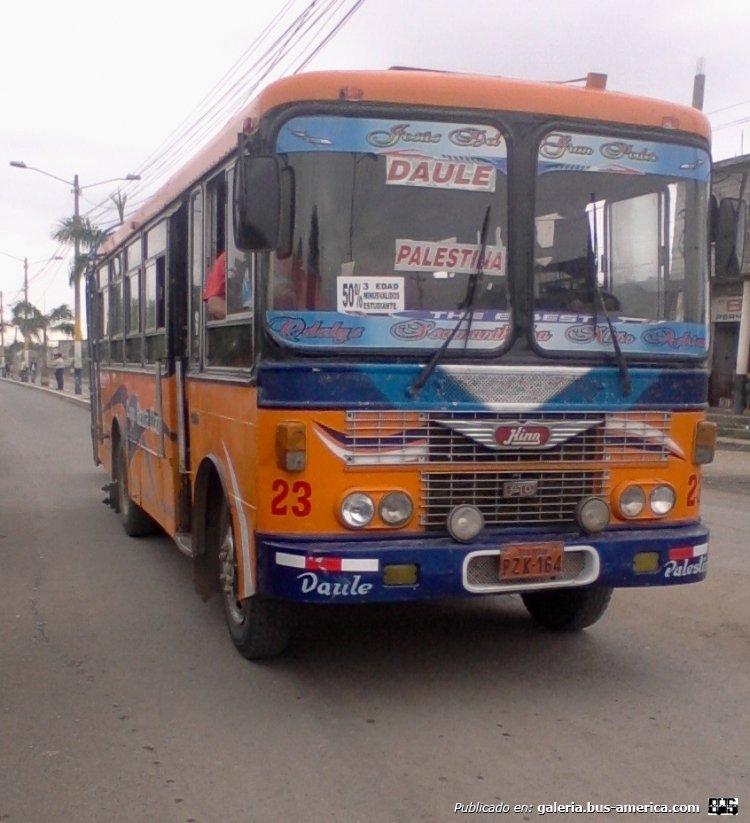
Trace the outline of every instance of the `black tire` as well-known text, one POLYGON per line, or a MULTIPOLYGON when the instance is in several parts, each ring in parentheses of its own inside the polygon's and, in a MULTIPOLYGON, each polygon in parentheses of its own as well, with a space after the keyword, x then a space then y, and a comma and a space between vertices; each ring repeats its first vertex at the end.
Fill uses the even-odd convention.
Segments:
POLYGON ((608 607, 613 591, 611 587, 556 589, 521 594, 524 604, 534 621, 546 628, 557 631, 578 631, 592 625, 600 619, 608 607))
POLYGON ((155 523, 145 511, 132 500, 129 494, 127 480, 127 469, 126 446, 121 442, 117 446, 115 476, 116 484, 115 503, 113 507, 120 515, 124 530, 129 537, 140 537, 155 533, 157 527, 155 523))
POLYGON ((218 511, 216 527, 212 531, 215 551, 218 559, 219 581, 227 626, 234 645, 246 659, 253 660, 277 656, 287 648, 290 638, 290 612, 288 604, 256 595, 241 601, 237 597, 236 552, 233 528, 226 499, 222 496, 218 511))

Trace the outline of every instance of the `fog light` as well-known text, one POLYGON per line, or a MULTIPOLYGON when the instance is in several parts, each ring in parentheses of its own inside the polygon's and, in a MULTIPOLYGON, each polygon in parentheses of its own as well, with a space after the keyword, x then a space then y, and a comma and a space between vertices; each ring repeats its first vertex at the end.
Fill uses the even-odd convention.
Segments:
POLYGON ((449 513, 447 519, 447 527, 450 534, 454 539, 460 542, 468 542, 475 538, 481 531, 484 526, 484 521, 482 513, 475 507, 470 505, 460 505, 453 508, 449 513))
POLYGON ((663 516, 669 513, 674 507, 676 500, 676 496, 672 487, 667 485, 658 485, 652 490, 649 497, 649 505, 652 512, 658 516, 663 516))
POLYGON ((383 567, 383 583, 387 586, 412 586, 418 584, 418 567, 414 564, 390 564, 383 567))
POLYGON ((577 520, 582 529, 589 533, 594 533, 599 532, 606 528, 610 521, 610 509, 606 501, 601 498, 595 497, 590 497, 580 502, 577 511, 577 520))
POLYGON ((396 527, 403 525, 411 518, 413 511, 413 505, 411 499, 406 493, 397 491, 389 493, 381 499, 379 507, 379 513, 380 517, 385 524, 396 527))
POLYGON ((364 493, 356 492, 348 495, 343 501, 341 505, 341 517, 346 526, 353 528, 364 528, 372 521, 375 511, 374 503, 371 497, 364 493))
POLYGON ((618 503, 619 509, 622 515, 627 518, 634 518, 641 514, 645 504, 645 494, 643 490, 640 486, 633 485, 626 487, 620 496, 618 503))
POLYGON ((660 566, 658 552, 639 552, 634 555, 632 565, 632 569, 635 574, 640 574, 653 573, 659 570, 660 566))

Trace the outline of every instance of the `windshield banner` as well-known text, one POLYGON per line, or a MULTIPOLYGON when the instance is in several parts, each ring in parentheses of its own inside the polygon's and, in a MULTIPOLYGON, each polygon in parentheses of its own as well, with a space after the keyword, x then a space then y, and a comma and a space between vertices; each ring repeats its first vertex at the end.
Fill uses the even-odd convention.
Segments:
POLYGON ((708 181, 711 169, 710 156, 702 149, 652 141, 633 141, 615 140, 606 137, 564 132, 551 132, 545 136, 540 144, 538 155, 538 173, 587 171, 632 174, 648 174, 708 181))
MULTIPOLYGON (((308 349, 352 347, 374 349, 435 349, 444 343, 461 319, 463 313, 455 311, 435 312, 402 311, 387 315, 346 312, 321 312, 267 311, 266 318, 271 335, 281 344, 308 349)), ((704 357, 708 350, 707 327, 698 324, 680 323, 645 323, 613 319, 614 330, 622 351, 626 354, 685 356, 704 357)), ((535 334, 538 345, 545 350, 563 353, 611 353, 614 346, 608 324, 601 318, 595 325, 590 315, 562 314, 538 312, 535 317, 535 334)), ((508 341, 511 317, 507 311, 474 311, 471 322, 463 322, 450 343, 450 350, 492 351, 499 348, 508 341)))
POLYGON ((454 188, 464 187, 477 190, 494 190, 494 175, 486 168, 472 162, 473 158, 492 160, 492 167, 504 169, 507 156, 507 146, 504 136, 497 127, 476 123, 471 124, 329 116, 305 116, 291 119, 280 130, 277 141, 277 152, 282 153, 322 151, 373 154, 421 155, 427 158, 454 159, 454 164, 420 164, 409 160, 389 167, 389 184, 442 186, 454 188))

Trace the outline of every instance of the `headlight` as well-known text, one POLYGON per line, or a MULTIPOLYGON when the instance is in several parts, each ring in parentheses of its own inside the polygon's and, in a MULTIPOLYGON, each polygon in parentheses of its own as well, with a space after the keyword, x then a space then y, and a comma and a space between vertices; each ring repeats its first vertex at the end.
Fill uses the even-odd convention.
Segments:
POLYGON ((396 527, 403 525, 411 518, 413 511, 413 505, 409 496, 403 492, 391 492, 383 497, 379 506, 379 513, 380 517, 385 524, 396 527))
POLYGON ((586 532, 591 534, 601 532, 608 526, 610 519, 610 510, 609 506, 603 499, 596 497, 590 497, 580 502, 577 511, 577 519, 579 524, 586 532))
POLYGON ((620 496, 618 503, 620 511, 624 517, 631 518, 637 517, 643 510, 645 503, 645 494, 643 490, 640 486, 632 485, 626 488, 620 496))
POLYGON ((658 516, 663 516, 669 513, 674 507, 676 500, 676 496, 672 487, 667 485, 657 485, 651 492, 649 498, 649 504, 652 512, 658 516))
POLYGON ((481 511, 475 507, 470 505, 465 504, 456 506, 449 512, 447 519, 447 528, 450 534, 456 541, 463 542, 468 542, 475 538, 481 531, 484 526, 484 520, 481 511))
POLYGON ((347 495, 341 505, 341 517, 345 524, 352 528, 364 528, 372 521, 375 511, 374 503, 372 499, 369 495, 358 492, 347 495))

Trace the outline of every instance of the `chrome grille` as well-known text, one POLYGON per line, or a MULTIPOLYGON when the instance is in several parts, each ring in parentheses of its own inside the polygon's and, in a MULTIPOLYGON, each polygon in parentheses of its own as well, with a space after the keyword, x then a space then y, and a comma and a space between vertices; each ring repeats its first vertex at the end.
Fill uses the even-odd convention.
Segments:
POLYGON ((492 411, 455 412, 352 411, 347 413, 347 463, 351 465, 464 463, 469 464, 514 464, 530 462, 558 463, 598 461, 626 465, 646 463, 665 464, 670 453, 681 453, 670 437, 671 414, 667 412, 628 412, 604 414, 589 412, 514 412, 500 413, 492 411), (569 431, 571 435, 558 444, 542 448, 494 448, 477 438, 480 429, 486 442, 493 427, 520 426, 548 427, 557 432, 569 431))
POLYGON ((606 472, 584 471, 542 472, 455 472, 447 473, 427 472, 422 475, 422 525, 429 528, 445 529, 447 515, 455 506, 465 504, 472 505, 481 510, 486 526, 500 526, 524 524, 563 524, 574 522, 576 507, 582 498, 595 494, 603 494, 608 491, 609 477, 606 472))

